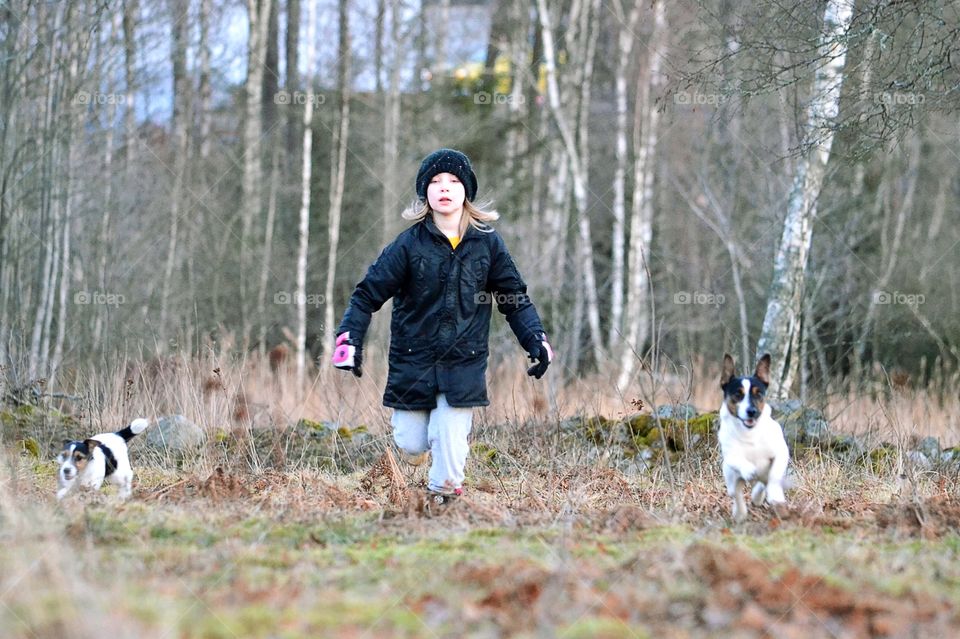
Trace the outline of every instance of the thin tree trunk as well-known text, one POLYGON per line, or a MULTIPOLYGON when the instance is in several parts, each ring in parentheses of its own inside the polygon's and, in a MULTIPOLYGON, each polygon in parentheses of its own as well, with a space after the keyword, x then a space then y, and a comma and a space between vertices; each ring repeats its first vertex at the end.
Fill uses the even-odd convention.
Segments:
POLYGON ((584 36, 586 40, 586 53, 582 74, 581 93, 578 105, 579 113, 577 124, 578 140, 578 155, 580 159, 580 176, 574 182, 574 194, 577 202, 579 241, 578 253, 583 267, 584 285, 583 289, 595 363, 598 368, 606 361, 600 324, 599 295, 594 266, 594 258, 587 192, 589 188, 589 163, 590 157, 589 138, 589 129, 594 60, 599 30, 601 0, 593 0, 590 8, 584 10, 584 36))
POLYGON ((136 26, 138 18, 139 0, 124 0, 123 11, 124 57, 125 85, 124 116, 125 140, 125 164, 128 172, 133 165, 138 154, 135 101, 136 73, 136 26))
MULTIPOLYGON (((267 319, 265 315, 265 299, 272 263, 272 246, 277 204, 277 195, 279 186, 280 160, 280 145, 275 142, 272 154, 270 173, 270 185, 268 199, 267 218, 264 236, 263 261, 261 271, 257 307, 257 314, 260 324, 260 329, 258 339, 258 348, 261 359, 266 353, 266 341, 267 319)), ((281 135, 276 135, 278 142, 281 135)))
POLYGON ((199 9, 199 38, 198 47, 199 69, 199 155, 202 167, 206 169, 206 160, 210 157, 212 117, 211 58, 211 50, 209 34, 210 28, 211 0, 200 0, 199 9))
POLYGON ((332 357, 335 338, 334 313, 333 297, 339 244, 340 226, 344 188, 348 138, 350 119, 351 77, 351 41, 348 0, 339 0, 339 29, 338 88, 340 95, 340 122, 335 134, 333 146, 337 151, 336 163, 331 176, 331 185, 330 208, 328 228, 328 247, 327 276, 324 301, 324 322, 323 361, 327 362, 332 357))
POLYGON ((59 370, 62 361, 64 340, 67 332, 67 313, 70 285, 69 273, 70 269, 73 201, 75 197, 74 190, 70 184, 72 170, 75 160, 74 144, 71 139, 67 144, 68 149, 65 155, 68 159, 65 178, 64 213, 62 236, 61 258, 57 326, 57 335, 49 374, 51 388, 54 384, 54 378, 59 370))
POLYGON ((259 218, 262 207, 262 186, 261 137, 263 132, 262 119, 262 96, 267 36, 272 0, 247 0, 249 31, 247 63, 247 76, 245 84, 245 103, 243 176, 242 180, 240 268, 240 310, 242 329, 242 347, 246 348, 249 339, 252 319, 248 303, 247 279, 248 281, 251 230, 255 219, 259 218))
POLYGON ((317 0, 307 0, 306 71, 306 97, 303 114, 302 168, 301 195, 301 204, 299 216, 299 242, 297 258, 297 297, 296 301, 297 313, 297 327, 296 362, 298 394, 303 392, 306 361, 306 276, 309 236, 309 227, 311 168, 313 93, 312 77, 314 60, 316 8, 317 0))
POLYGON ((375 80, 375 94, 380 95, 383 90, 383 79, 384 39, 385 33, 384 22, 386 18, 386 0, 377 0, 377 10, 375 30, 374 70, 375 80))
MULTIPOLYGON (((286 71, 285 86, 288 93, 292 94, 300 89, 299 66, 299 43, 300 17, 301 13, 299 0, 287 0, 287 16, 285 53, 286 57, 286 71)), ((295 151, 299 146, 302 137, 298 135, 302 118, 298 110, 291 107, 288 111, 287 136, 287 149, 291 150, 286 166, 291 167, 296 165, 296 155, 295 151)))
POLYGON ((653 6, 654 15, 648 64, 641 72, 638 82, 634 131, 635 160, 634 165, 634 188, 630 228, 628 281, 626 311, 627 321, 625 339, 621 352, 620 372, 617 383, 618 388, 625 389, 631 380, 639 354, 650 335, 651 319, 647 256, 652 242, 654 192, 653 183, 655 171, 654 158, 658 137, 659 114, 654 103, 664 79, 661 70, 661 60, 664 56, 667 30, 665 3, 661 0, 653 6))
POLYGON ((266 132, 272 131, 275 125, 277 114, 276 97, 280 87, 279 68, 279 28, 278 5, 281 0, 271 0, 268 16, 268 21, 265 36, 263 64, 264 62, 264 70, 262 86, 262 129, 266 132))
POLYGON ((384 120, 383 153, 384 158, 382 208, 382 230, 381 244, 385 245, 391 241, 397 227, 397 219, 396 202, 398 193, 397 182, 397 158, 399 146, 400 92, 400 75, 402 64, 402 52, 404 48, 400 33, 401 12, 398 0, 389 0, 390 16, 390 33, 391 53, 388 84, 387 90, 384 94, 384 120))
POLYGON ((614 218, 612 238, 610 324, 607 343, 610 350, 615 352, 615 345, 619 340, 622 333, 622 320, 624 307, 625 215, 626 169, 628 161, 628 140, 627 125, 628 107, 627 103, 628 95, 627 71, 631 63, 634 40, 643 0, 635 0, 628 17, 625 15, 621 0, 612 3, 617 12, 616 16, 621 26, 618 35, 618 55, 615 76, 616 106, 616 128, 615 133, 616 155, 616 164, 613 183, 614 197, 612 213, 614 218))
MULTIPOLYGON (((547 144, 551 150, 546 160, 549 166, 546 204, 544 210, 545 226, 548 230, 544 240, 542 253, 546 258, 546 263, 555 265, 562 270, 566 261, 566 226, 563 222, 564 217, 563 210, 567 205, 569 166, 568 158, 562 151, 562 144, 556 139, 547 144)), ((562 277, 557 286, 548 288, 550 294, 549 303, 550 315, 557 320, 561 317, 562 308, 560 303, 564 293, 564 281, 562 277)))
MULTIPOLYGON (((98 290, 102 292, 107 290, 107 267, 108 257, 112 249, 112 236, 111 220, 113 201, 113 161, 116 101, 111 101, 107 108, 106 130, 103 168, 105 179, 99 239, 96 249, 99 255, 97 276, 98 290)), ((92 351, 97 352, 100 348, 100 342, 107 319, 109 306, 101 305, 94 309, 95 315, 92 337, 92 351)), ((122 40, 120 36, 123 16, 118 12, 114 17, 110 42, 119 45, 122 40)), ((108 86, 114 86, 111 81, 108 86)))
MULTIPOLYGON (((940 234, 947 210, 948 196, 949 191, 956 174, 948 174, 940 176, 937 193, 934 200, 931 218, 926 235, 926 241, 931 244, 940 234)), ((918 281, 924 281, 931 267, 931 263, 927 260, 923 260, 918 277, 918 281)))
POLYGON ((828 0, 824 15, 824 30, 818 45, 820 59, 827 62, 817 69, 813 85, 813 95, 805 111, 803 129, 805 133, 803 143, 812 146, 797 162, 781 239, 775 261, 773 277, 768 297, 767 309, 758 346, 758 354, 770 352, 772 356, 771 381, 771 397, 785 398, 790 390, 788 383, 792 378, 790 370, 799 370, 799 353, 791 353, 791 347, 800 328, 805 275, 817 202, 830 154, 833 137, 832 125, 839 111, 840 92, 847 46, 845 36, 852 18, 852 3, 848 0, 828 0))
POLYGON ((177 258, 179 215, 183 191, 186 157, 189 146, 187 136, 188 107, 187 100, 188 89, 186 63, 186 21, 183 17, 189 6, 187 0, 173 0, 171 4, 172 36, 171 41, 173 100, 174 107, 172 117, 174 182, 170 197, 170 219, 169 234, 164 271, 161 298, 158 350, 161 354, 166 352, 170 333, 168 325, 169 317, 169 299, 172 286, 172 277, 177 258))

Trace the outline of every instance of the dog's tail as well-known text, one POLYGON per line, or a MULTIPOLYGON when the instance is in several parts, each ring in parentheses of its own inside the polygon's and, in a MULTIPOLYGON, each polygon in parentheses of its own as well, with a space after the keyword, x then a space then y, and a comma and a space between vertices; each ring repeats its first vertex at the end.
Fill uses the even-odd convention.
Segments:
POLYGON ((132 438, 145 430, 149 425, 149 421, 143 418, 139 418, 132 421, 130 425, 116 432, 116 434, 122 437, 125 442, 129 442, 132 438))

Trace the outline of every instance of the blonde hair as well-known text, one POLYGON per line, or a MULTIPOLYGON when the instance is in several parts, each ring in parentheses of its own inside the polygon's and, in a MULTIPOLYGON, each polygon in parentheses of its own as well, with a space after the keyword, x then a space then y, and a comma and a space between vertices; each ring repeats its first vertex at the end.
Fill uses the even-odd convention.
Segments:
MULTIPOLYGON (((488 224, 499 219, 499 213, 492 208, 492 202, 488 201, 476 203, 465 200, 463 206, 463 215, 461 216, 459 234, 462 239, 469 225, 482 232, 490 232, 494 229, 488 224)), ((428 202, 417 200, 402 212, 401 216, 406 220, 419 222, 434 212, 428 202)))

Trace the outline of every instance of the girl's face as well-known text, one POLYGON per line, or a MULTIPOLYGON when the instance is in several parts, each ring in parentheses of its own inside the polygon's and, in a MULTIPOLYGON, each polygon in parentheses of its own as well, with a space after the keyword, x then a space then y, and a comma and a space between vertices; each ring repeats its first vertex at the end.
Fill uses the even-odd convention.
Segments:
POLYGON ((461 212, 465 199, 465 190, 463 185, 455 175, 446 172, 438 174, 432 178, 427 189, 427 196, 430 207, 436 212, 443 215, 450 215, 461 212))

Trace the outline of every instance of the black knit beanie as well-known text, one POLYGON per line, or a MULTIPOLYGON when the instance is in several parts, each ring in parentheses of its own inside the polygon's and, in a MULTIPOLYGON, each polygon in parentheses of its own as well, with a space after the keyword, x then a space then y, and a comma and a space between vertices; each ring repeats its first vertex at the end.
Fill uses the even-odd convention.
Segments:
POLYGON ((418 172, 416 180, 416 188, 418 197, 425 201, 427 197, 427 189, 431 179, 438 174, 446 172, 457 176, 464 187, 466 200, 472 201, 476 195, 478 186, 477 179, 469 159, 465 154, 452 149, 442 148, 428 155, 423 161, 418 172))

